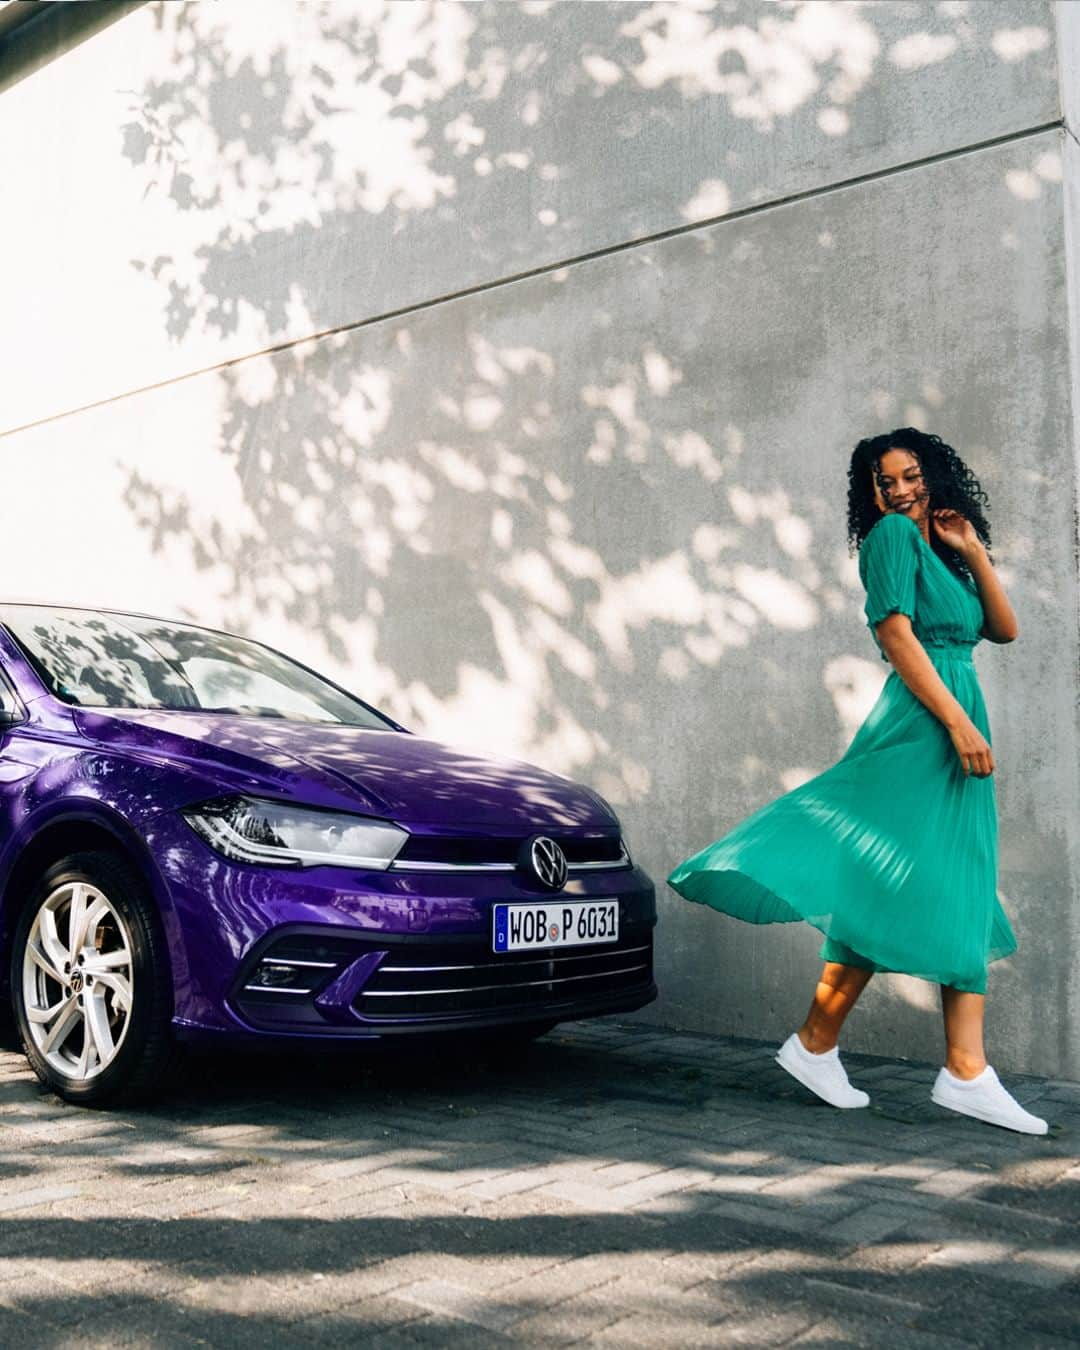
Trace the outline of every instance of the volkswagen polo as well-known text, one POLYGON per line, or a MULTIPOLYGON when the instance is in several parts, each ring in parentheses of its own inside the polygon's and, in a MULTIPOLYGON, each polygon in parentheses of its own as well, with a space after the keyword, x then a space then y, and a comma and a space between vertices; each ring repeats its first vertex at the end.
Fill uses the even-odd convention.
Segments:
POLYGON ((562 1021, 640 1008, 657 996, 652 971, 655 888, 631 859, 611 806, 585 786, 521 762, 468 753, 415 735, 335 683, 263 644, 207 628, 134 614, 56 606, 0 604, 0 924, 12 1009, 26 1055, 40 1080, 68 1100, 89 1103, 147 1096, 165 1080, 175 1051, 185 1042, 362 1041, 484 1033, 525 1040, 562 1021))

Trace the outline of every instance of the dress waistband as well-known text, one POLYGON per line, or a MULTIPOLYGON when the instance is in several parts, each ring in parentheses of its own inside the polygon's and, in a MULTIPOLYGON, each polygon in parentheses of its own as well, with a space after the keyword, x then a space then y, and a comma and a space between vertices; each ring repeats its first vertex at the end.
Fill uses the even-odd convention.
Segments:
POLYGON ((954 640, 946 640, 922 639, 922 644, 933 658, 956 660, 973 664, 973 649, 975 644, 954 640))

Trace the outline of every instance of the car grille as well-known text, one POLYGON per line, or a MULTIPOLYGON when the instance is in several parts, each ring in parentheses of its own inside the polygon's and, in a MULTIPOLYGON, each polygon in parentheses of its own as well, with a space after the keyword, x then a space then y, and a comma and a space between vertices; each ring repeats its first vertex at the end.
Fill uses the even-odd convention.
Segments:
MULTIPOLYGON (((501 868, 512 869, 516 864, 521 846, 530 835, 516 837, 420 835, 410 836, 394 861, 393 870, 440 870, 501 868)), ((619 835, 564 836, 548 835, 561 847, 571 870, 578 869, 625 866, 629 863, 619 835)))
POLYGON ((546 1010, 648 988, 652 982, 652 928, 646 924, 627 929, 618 943, 598 949, 570 948, 541 957, 529 952, 494 955, 488 945, 408 945, 395 948, 373 974, 351 1006, 367 1022, 421 1018, 430 1019, 534 1008, 546 1010))

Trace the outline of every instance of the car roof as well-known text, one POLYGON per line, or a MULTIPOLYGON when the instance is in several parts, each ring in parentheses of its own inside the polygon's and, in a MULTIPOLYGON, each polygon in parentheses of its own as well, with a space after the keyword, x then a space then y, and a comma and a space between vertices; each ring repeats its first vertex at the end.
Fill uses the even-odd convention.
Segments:
POLYGON ((215 628, 186 619, 175 619, 134 610, 126 610, 101 606, 80 606, 39 601, 14 601, 0 600, 0 612, 18 608, 55 610, 83 614, 98 614, 143 619, 153 622, 176 625, 224 635, 230 637, 239 637, 262 646, 268 645, 259 640, 247 637, 243 634, 232 633, 228 630, 215 628))

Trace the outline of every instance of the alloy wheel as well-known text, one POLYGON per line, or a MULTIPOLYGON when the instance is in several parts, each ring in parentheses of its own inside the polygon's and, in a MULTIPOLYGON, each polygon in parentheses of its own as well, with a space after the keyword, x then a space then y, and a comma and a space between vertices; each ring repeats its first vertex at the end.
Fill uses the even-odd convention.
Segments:
POLYGON ((34 918, 23 953, 22 970, 23 1001, 29 1032, 35 1048, 53 1072, 84 1082, 97 1076, 116 1058, 127 1032, 132 1012, 133 963, 131 938, 124 920, 102 890, 86 882, 61 883, 45 898, 34 918))

